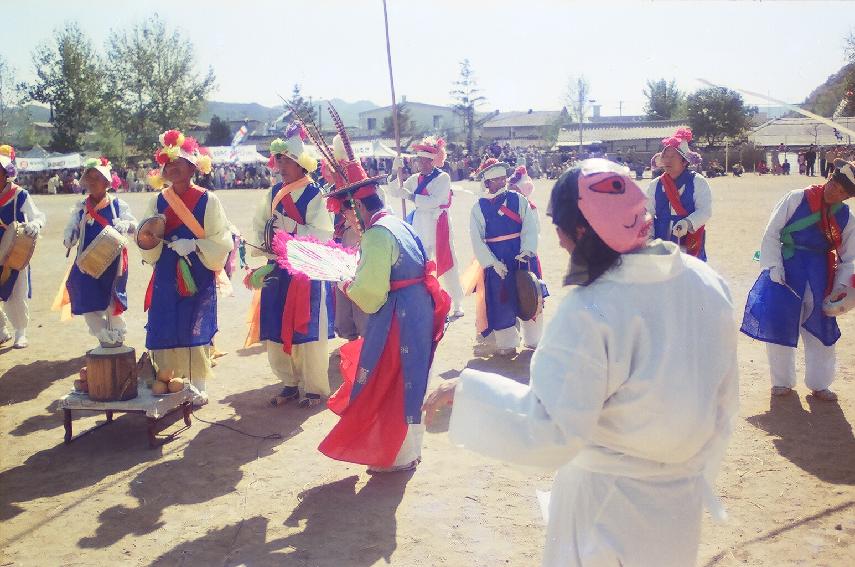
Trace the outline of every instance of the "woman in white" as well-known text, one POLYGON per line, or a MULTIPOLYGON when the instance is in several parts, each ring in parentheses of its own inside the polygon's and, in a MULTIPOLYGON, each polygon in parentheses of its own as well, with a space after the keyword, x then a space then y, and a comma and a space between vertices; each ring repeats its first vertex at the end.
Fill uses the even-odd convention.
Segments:
POLYGON ((695 564, 704 502, 719 517, 724 515, 711 490, 731 432, 731 419, 737 409, 736 341, 731 300, 724 281, 704 263, 681 252, 673 242, 647 241, 651 220, 645 209, 645 197, 623 166, 594 158, 563 174, 554 187, 550 207, 562 247, 571 253, 571 268, 565 283, 573 285, 550 322, 532 360, 529 386, 497 375, 467 370, 432 393, 425 405, 428 421, 441 406, 453 403, 450 432, 453 442, 501 460, 557 470, 550 505, 543 565, 687 566, 695 564))

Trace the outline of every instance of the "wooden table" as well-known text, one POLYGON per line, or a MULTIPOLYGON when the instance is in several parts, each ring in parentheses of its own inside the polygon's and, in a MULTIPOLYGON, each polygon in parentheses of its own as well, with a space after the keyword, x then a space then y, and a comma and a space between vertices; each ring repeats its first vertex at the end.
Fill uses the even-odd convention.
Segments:
POLYGON ((184 423, 187 428, 191 425, 191 405, 195 391, 192 386, 180 392, 158 396, 153 395, 150 389, 141 381, 138 386, 138 397, 129 400, 104 402, 91 400, 86 393, 71 392, 59 400, 58 408, 64 411, 65 444, 69 444, 76 439, 113 422, 114 412, 143 414, 147 419, 147 434, 150 448, 154 448, 173 438, 174 434, 163 439, 157 437, 159 422, 168 415, 180 409, 183 414, 184 423), (74 436, 72 428, 72 415, 73 411, 104 411, 107 420, 74 436))

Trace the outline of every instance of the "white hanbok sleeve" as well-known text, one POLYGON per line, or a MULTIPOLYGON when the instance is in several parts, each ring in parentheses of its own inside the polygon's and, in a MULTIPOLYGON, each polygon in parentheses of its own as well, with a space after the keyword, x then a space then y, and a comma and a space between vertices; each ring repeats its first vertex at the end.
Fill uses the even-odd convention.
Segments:
POLYGON ((694 175, 694 191, 695 211, 686 217, 692 225, 694 231, 707 224, 712 216, 712 196, 709 184, 703 176, 699 175, 694 175))
POLYGON ((653 217, 655 214, 655 193, 657 185, 658 178, 654 178, 648 185, 646 190, 647 200, 647 210, 653 217))
POLYGON ((760 266, 765 269, 775 266, 783 266, 783 259, 781 253, 781 231, 787 224, 790 218, 803 199, 803 191, 799 190, 788 193, 775 206, 766 227, 761 244, 760 253, 760 266))
POLYGON ((411 175, 401 184, 399 184, 397 176, 391 175, 386 179, 388 183, 383 186, 384 191, 389 197, 410 200, 412 201, 414 192, 417 185, 418 175, 411 175))
POLYGON ((570 461, 592 436, 609 391, 605 339, 597 330, 598 324, 584 309, 567 309, 567 298, 555 318, 550 321, 532 360, 529 386, 501 376, 465 369, 456 390, 449 432, 452 442, 497 459, 553 470, 570 461))
POLYGON ((521 229, 521 251, 528 251, 533 253, 537 253, 539 238, 539 223, 536 211, 532 210, 529 203, 526 199, 521 197, 519 200, 519 214, 523 221, 521 229))
MULTIPOLYGON (((139 249, 142 258, 144 262, 150 265, 154 265, 158 260, 161 254, 164 243, 161 240, 154 248, 147 250, 139 249)), ((145 213, 142 219, 147 219, 157 214, 157 201, 159 194, 156 194, 150 201, 145 213)))
POLYGON ((473 205, 470 216, 470 237, 473 250, 476 259, 482 268, 486 268, 500 262, 491 251, 485 241, 486 222, 480 208, 478 201, 473 205))
POLYGON ((70 209, 70 215, 63 234, 63 241, 69 242, 72 246, 77 243, 79 237, 81 216, 83 209, 83 201, 79 201, 70 209))
POLYGON ((220 201, 214 192, 207 192, 208 197, 204 217, 204 224, 205 238, 196 240, 198 255, 205 267, 214 272, 222 270, 229 255, 234 246, 231 232, 229 228, 230 224, 220 201))
POLYGON ((119 218, 130 223, 129 233, 135 232, 137 225, 137 220, 132 213, 129 206, 125 201, 121 199, 117 199, 118 203, 119 211, 119 218))
POLYGON ((28 222, 34 222, 38 224, 40 231, 44 228, 46 221, 46 215, 37 207, 31 194, 27 194, 27 197, 22 204, 22 210, 28 222))
POLYGON ((439 211, 439 207, 443 206, 448 202, 451 190, 451 182, 450 177, 447 173, 443 172, 436 177, 429 185, 429 194, 425 195, 413 195, 413 199, 416 207, 421 210, 433 210, 438 217, 439 211))
MULTIPOLYGON (((254 236, 256 245, 260 245, 264 242, 266 222, 271 218, 272 190, 268 189, 263 194, 256 207, 252 222, 252 233, 254 236)), ((251 255, 256 255, 253 247, 251 255)))
POLYGON ((846 286, 851 287, 855 287, 855 252, 855 212, 850 208, 848 221, 842 232, 842 241, 841 245, 838 249, 839 263, 835 278, 834 287, 846 286))
POLYGON ((298 224, 296 228, 296 234, 302 236, 310 236, 322 242, 330 240, 333 236, 334 227, 332 217, 326 206, 326 202, 323 196, 319 193, 309 202, 306 212, 306 225, 298 224))

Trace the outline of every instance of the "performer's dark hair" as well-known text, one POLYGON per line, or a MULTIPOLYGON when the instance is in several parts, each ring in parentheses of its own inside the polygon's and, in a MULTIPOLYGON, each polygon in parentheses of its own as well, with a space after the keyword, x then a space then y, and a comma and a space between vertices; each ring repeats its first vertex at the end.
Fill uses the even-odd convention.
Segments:
POLYGON ((849 196, 855 197, 855 184, 852 183, 847 176, 837 170, 833 170, 831 178, 832 180, 842 186, 843 188, 849 196))
POLYGON ((363 198, 359 199, 363 204, 369 212, 373 213, 383 208, 383 202, 379 195, 373 194, 375 195, 370 195, 363 198))
MULTIPOLYGON (((581 168, 575 167, 561 174, 553 187, 550 199, 549 210, 553 223, 575 242, 576 246, 572 254, 572 263, 587 269, 587 280, 580 285, 590 285, 606 271, 620 263, 620 253, 607 246, 591 227, 578 205, 579 195, 578 182, 581 168), (582 236, 576 241, 577 230, 580 227, 584 229, 582 236)), ((564 280, 565 285, 579 282, 571 281, 569 271, 564 280)))

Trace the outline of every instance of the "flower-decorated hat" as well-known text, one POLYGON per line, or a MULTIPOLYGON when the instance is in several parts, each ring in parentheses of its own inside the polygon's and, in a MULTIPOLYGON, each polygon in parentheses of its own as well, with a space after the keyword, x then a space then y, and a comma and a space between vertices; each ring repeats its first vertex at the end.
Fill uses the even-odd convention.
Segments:
POLYGON ((423 138, 419 143, 413 145, 412 149, 417 157, 423 157, 432 159, 434 167, 442 167, 445 162, 447 153, 445 149, 446 143, 444 139, 431 136, 423 138))
POLYGON ((499 161, 495 158, 489 158, 482 162, 478 168, 472 174, 472 176, 475 180, 483 182, 492 179, 503 177, 507 177, 510 167, 507 163, 499 161))
POLYGON ((275 155, 281 154, 286 156, 298 164, 308 172, 312 172, 316 170, 318 166, 318 161, 308 150, 305 144, 307 137, 307 132, 303 125, 299 122, 294 121, 286 128, 285 139, 277 138, 270 143, 270 158, 268 162, 268 167, 273 168, 275 155))
POLYGON ((212 166, 212 160, 207 151, 200 147, 196 139, 185 135, 177 129, 171 129, 161 134, 159 138, 162 147, 156 150, 154 158, 161 169, 150 170, 148 180, 150 185, 156 189, 161 189, 165 183, 162 177, 163 168, 166 164, 181 158, 195 166, 197 170, 203 174, 211 173, 212 166))
POLYGON ((534 187, 533 181, 528 174, 525 166, 519 166, 514 171, 508 180, 508 183, 511 188, 516 190, 528 198, 533 191, 534 187))
POLYGON ((681 127, 676 130, 675 134, 669 137, 662 139, 663 149, 670 147, 674 149, 690 164, 695 165, 701 163, 702 159, 699 154, 690 150, 689 145, 693 138, 693 134, 691 129, 686 127, 681 127))
POLYGON ((89 169, 93 169, 99 172, 111 186, 113 181, 112 174, 112 166, 110 162, 106 157, 96 158, 92 157, 85 160, 83 166, 83 175, 85 175, 89 169))
POLYGON ((6 174, 9 179, 15 179, 17 172, 14 162, 15 160, 15 149, 10 145, 0 145, 0 165, 6 172, 6 174))

